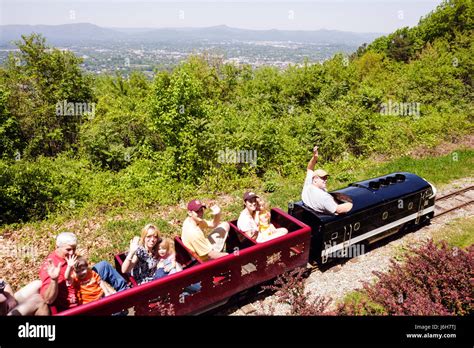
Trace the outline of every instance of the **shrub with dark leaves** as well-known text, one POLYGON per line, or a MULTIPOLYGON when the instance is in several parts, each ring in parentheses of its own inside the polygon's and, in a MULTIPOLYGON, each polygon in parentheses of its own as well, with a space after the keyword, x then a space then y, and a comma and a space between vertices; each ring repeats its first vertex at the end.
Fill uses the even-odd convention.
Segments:
POLYGON ((275 291, 275 301, 270 304, 268 308, 262 310, 259 314, 262 315, 276 315, 276 304, 280 304, 289 305, 289 310, 288 315, 301 316, 306 316, 327 315, 334 314, 327 310, 328 306, 332 300, 327 298, 317 296, 313 299, 311 299, 311 292, 306 292, 305 287, 304 268, 300 268, 284 273, 276 279, 273 285, 264 286, 264 288, 271 291, 275 291))
POLYGON ((409 255, 403 264, 397 264, 394 260, 388 273, 374 272, 379 279, 374 285, 364 284, 364 292, 371 302, 364 301, 357 303, 351 302, 340 305, 337 311, 341 314, 374 314, 373 306, 369 308, 368 303, 381 305, 389 315, 467 315, 472 314, 473 310, 474 244, 465 250, 450 247, 443 241, 438 247, 431 239, 428 243, 417 249, 412 248, 409 255))

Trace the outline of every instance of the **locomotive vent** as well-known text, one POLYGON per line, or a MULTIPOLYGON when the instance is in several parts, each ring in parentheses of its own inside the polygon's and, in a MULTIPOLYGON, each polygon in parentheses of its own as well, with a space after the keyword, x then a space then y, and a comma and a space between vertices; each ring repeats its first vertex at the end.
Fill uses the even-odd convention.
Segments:
POLYGON ((368 186, 372 189, 377 190, 382 187, 397 183, 404 182, 406 178, 405 175, 401 174, 397 174, 393 176, 387 176, 387 177, 376 180, 370 181, 368 186))

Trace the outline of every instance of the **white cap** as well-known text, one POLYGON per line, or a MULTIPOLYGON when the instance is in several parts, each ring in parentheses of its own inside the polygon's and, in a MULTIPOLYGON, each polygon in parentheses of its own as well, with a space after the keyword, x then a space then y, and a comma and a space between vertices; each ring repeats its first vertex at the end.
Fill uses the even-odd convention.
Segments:
POLYGON ((325 171, 321 169, 318 169, 313 172, 313 177, 316 176, 320 177, 321 178, 329 175, 328 174, 326 171, 325 171))

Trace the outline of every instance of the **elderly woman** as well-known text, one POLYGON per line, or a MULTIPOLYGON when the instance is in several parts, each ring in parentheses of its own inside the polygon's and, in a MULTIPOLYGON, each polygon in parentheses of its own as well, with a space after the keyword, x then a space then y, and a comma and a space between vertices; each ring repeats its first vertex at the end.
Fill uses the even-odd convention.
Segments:
POLYGON ((134 277, 138 284, 142 284, 152 280, 154 276, 160 258, 158 250, 160 241, 161 243, 160 232, 157 227, 151 224, 147 224, 143 229, 140 237, 134 237, 130 242, 130 247, 127 256, 122 265, 122 272, 127 273, 131 271, 131 275, 134 277))

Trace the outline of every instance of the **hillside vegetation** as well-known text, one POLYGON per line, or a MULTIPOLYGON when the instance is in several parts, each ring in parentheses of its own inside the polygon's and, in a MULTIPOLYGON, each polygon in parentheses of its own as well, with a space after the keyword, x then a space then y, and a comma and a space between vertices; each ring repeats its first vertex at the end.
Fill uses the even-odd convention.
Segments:
MULTIPOLYGON (((314 143, 319 145, 323 166, 333 169, 337 183, 344 184, 358 176, 349 171, 374 158, 398 158, 421 146, 432 147, 442 142, 454 142, 473 131, 473 23, 474 3, 467 0, 450 0, 444 2, 412 28, 404 28, 362 47, 350 57, 337 55, 321 64, 309 62, 283 70, 269 67, 257 68, 225 64, 209 55, 191 57, 172 70, 158 71, 151 81, 138 72, 128 77, 87 75, 81 68, 81 60, 72 53, 49 47, 41 35, 34 34, 17 43, 19 49, 0 70, 0 224, 22 223, 65 214, 80 215, 124 207, 136 211, 176 204, 204 191, 209 197, 250 188, 271 192, 282 188, 280 183, 299 182, 314 143), (256 160, 241 157, 238 164, 235 154, 245 150, 256 160)), ((472 161, 472 151, 465 154, 472 161)))

